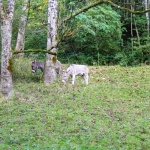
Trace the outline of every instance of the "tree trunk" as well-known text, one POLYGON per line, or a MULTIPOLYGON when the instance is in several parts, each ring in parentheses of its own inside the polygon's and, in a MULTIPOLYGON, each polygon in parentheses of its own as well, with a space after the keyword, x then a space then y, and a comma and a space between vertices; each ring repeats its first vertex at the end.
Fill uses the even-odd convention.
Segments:
MULTIPOLYGON (((24 44, 25 30, 27 22, 27 5, 29 0, 24 0, 24 4, 22 8, 22 13, 23 13, 20 19, 19 27, 17 39, 16 46, 15 50, 19 50, 23 52, 24 50, 24 44)), ((20 53, 19 52, 18 57, 22 57, 24 54, 25 53, 20 53)))
MULTIPOLYGON (((150 25, 149 18, 149 12, 146 12, 146 16, 147 24, 147 34, 149 38, 149 29, 150 31, 149 27, 150 25)), ((144 0, 145 8, 146 9, 150 8, 149 7, 149 0, 144 0)))
MULTIPOLYGON (((131 12, 131 47, 133 53, 134 40, 133 42, 133 14, 131 12)), ((131 6, 131 10, 133 10, 132 4, 131 6)), ((132 0, 131 0, 131 4, 132 2, 132 0)))
POLYGON ((11 47, 12 29, 12 25, 14 12, 14 1, 16 0, 8 0, 7 3, 7 11, 4 10, 3 4, 2 0, 0 0, 0 6, 1 24, 1 30, 2 44, 2 48, 1 71, 1 91, 4 97, 7 98, 11 97, 12 91, 12 61, 11 56, 12 58, 11 47))
MULTIPOLYGON (((49 0, 48 3, 48 26, 47 43, 47 50, 50 50, 52 48, 52 52, 57 52, 57 48, 56 47, 58 42, 57 41, 57 29, 58 13, 58 1, 56 0, 49 0), (55 47, 53 48, 51 47, 55 47)), ((46 54, 46 60, 44 74, 44 82, 48 85, 52 82, 56 80, 56 73, 55 69, 56 57, 52 55, 48 54, 46 54)))
POLYGON ((141 45, 140 42, 140 38, 137 25, 135 18, 135 15, 134 18, 134 23, 136 32, 138 43, 139 47, 141 45))

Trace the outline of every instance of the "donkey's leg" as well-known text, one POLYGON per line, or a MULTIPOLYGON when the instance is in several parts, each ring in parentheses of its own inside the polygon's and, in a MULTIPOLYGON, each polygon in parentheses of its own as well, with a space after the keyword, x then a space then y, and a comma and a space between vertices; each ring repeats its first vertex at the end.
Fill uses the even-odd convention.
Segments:
POLYGON ((75 75, 73 73, 72 78, 72 84, 74 84, 75 79, 75 75))
POLYGON ((88 84, 88 74, 84 74, 83 78, 84 78, 86 84, 88 84))

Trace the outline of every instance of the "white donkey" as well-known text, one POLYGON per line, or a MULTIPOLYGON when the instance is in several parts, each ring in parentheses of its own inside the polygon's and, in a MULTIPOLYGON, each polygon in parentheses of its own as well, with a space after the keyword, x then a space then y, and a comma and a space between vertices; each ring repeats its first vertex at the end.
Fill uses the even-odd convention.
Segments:
POLYGON ((72 78, 72 84, 74 84, 76 74, 77 75, 82 76, 85 81, 86 84, 88 84, 88 74, 89 70, 87 66, 83 65, 79 65, 74 64, 70 65, 66 71, 63 71, 62 76, 62 82, 66 82, 71 74, 72 78))

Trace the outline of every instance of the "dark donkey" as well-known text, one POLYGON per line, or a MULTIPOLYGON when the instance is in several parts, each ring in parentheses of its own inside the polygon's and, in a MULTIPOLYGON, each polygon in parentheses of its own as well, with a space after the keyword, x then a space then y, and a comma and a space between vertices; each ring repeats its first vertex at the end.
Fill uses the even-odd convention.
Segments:
POLYGON ((37 62, 35 59, 34 62, 33 60, 31 66, 32 68, 32 72, 34 73, 38 70, 36 69, 40 69, 43 73, 44 69, 44 63, 42 62, 37 62))
MULTIPOLYGON (((44 63, 42 62, 37 62, 35 59, 34 62, 33 60, 31 66, 32 68, 32 72, 34 73, 38 70, 36 69, 40 69, 43 73, 44 69, 44 63)), ((57 60, 56 62, 55 69, 58 75, 59 74, 60 76, 61 72, 61 65, 60 61, 57 60)))

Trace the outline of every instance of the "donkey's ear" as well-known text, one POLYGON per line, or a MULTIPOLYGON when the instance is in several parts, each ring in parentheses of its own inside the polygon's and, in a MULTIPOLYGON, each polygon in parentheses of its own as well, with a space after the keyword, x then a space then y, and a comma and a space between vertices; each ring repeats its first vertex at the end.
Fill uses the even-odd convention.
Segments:
POLYGON ((31 66, 32 65, 36 63, 36 60, 32 60, 31 62, 31 66))
POLYGON ((34 63, 32 62, 36 62, 36 60, 32 60, 31 62, 34 63))

